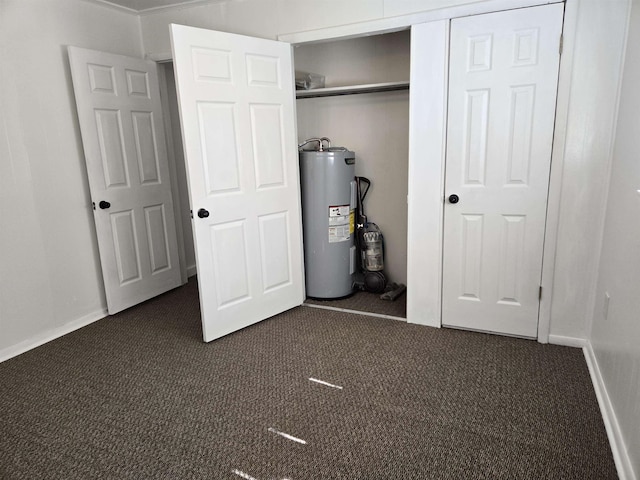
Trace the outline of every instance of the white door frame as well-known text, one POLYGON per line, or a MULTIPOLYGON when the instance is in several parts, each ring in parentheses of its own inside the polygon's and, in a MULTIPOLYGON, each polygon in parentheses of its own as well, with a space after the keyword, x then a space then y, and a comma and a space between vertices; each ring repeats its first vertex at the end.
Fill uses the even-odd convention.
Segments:
MULTIPOLYGON (((449 23, 454 18, 561 2, 561 0, 489 0, 478 4, 470 4, 374 21, 278 36, 278 40, 287 41, 295 45, 318 43, 386 33, 411 28, 411 68, 408 209, 407 290, 407 322, 441 328, 442 251, 443 213, 448 81, 449 23)), ((551 307, 560 204, 560 198, 566 136, 573 56, 573 45, 576 31, 578 7, 577 1, 566 0, 563 30, 564 45, 560 63, 551 169, 549 186, 542 272, 543 293, 540 304, 537 341, 548 344, 551 315, 551 307)))
MULTIPOLYGON (((562 2, 562 0, 488 0, 481 3, 469 4, 383 19, 296 33, 278 35, 278 40, 300 45, 339 40, 412 29, 410 109, 411 125, 415 131, 410 132, 409 153, 407 283, 407 322, 441 328, 442 237, 443 223, 444 180, 449 41, 449 21, 454 18, 562 2), (424 48, 418 50, 419 41, 424 48)), ((551 169, 549 187, 542 273, 543 292, 540 305, 537 341, 548 344, 551 318, 551 308, 560 205, 560 200, 573 62, 573 50, 578 14, 578 0, 566 0, 563 33, 564 45, 560 63, 551 169)), ((160 62, 172 61, 170 53, 147 55, 148 59, 160 62)))

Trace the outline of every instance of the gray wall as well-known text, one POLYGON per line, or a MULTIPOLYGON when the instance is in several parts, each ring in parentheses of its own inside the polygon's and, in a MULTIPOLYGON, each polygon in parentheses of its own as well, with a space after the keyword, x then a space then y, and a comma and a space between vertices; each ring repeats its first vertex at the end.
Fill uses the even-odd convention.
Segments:
POLYGON ((66 50, 67 44, 140 57, 142 53, 138 20, 135 16, 88 2, 75 0, 1 0, 0 5, 0 193, 0 361, 36 344, 105 315, 105 301, 85 165, 66 50))
POLYGON ((612 166, 606 217, 595 304, 592 314, 591 342, 629 454, 637 479, 640 474, 640 236, 640 97, 638 90, 640 83, 640 0, 634 0, 630 25, 612 166), (605 306, 605 292, 610 296, 608 311, 605 306))

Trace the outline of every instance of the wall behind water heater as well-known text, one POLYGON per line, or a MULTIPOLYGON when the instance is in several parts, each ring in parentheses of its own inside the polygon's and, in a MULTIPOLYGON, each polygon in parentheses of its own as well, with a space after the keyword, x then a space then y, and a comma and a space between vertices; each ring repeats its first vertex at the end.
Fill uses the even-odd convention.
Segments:
MULTIPOLYGON (((373 183, 365 202, 365 209, 369 219, 379 225, 385 237, 385 272, 391 281, 406 283, 407 251, 407 203, 409 108, 409 92, 401 91, 304 99, 297 100, 298 137, 300 141, 315 136, 329 136, 334 146, 345 146, 356 153, 356 175, 369 178, 373 183)), ((294 51, 296 69, 326 75, 326 87, 409 80, 409 35, 407 31, 390 34, 298 47, 294 51)))

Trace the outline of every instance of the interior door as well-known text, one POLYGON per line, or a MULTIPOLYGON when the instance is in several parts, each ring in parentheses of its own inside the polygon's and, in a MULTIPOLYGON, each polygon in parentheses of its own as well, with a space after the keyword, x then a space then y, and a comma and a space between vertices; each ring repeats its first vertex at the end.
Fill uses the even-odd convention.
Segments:
POLYGON ((563 15, 563 4, 549 5, 456 19, 451 22, 447 149, 445 181, 443 284, 443 325, 533 338, 537 336, 540 285, 548 187, 559 62, 559 48, 563 15))
POLYGON ((210 341, 298 305, 304 301, 300 197, 291 46, 285 43, 171 24, 172 46, 192 210, 204 340, 210 341))
POLYGON ((173 206, 156 68, 155 62, 69 46, 69 56, 91 194, 108 309, 109 314, 113 314, 180 285, 181 281, 173 206))

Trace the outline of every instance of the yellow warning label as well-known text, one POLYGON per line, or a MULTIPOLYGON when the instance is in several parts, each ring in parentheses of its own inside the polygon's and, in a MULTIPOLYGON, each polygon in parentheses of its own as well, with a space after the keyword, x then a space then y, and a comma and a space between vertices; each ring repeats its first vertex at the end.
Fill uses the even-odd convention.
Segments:
POLYGON ((355 211, 353 208, 351 211, 350 209, 349 224, 349 230, 350 234, 353 234, 355 229, 355 211))

